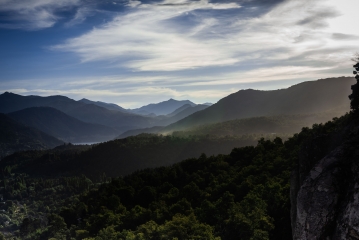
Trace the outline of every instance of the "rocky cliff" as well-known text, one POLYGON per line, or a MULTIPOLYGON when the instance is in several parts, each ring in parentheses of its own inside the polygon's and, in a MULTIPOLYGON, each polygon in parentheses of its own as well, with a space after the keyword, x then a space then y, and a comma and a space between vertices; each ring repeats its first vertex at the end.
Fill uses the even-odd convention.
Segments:
POLYGON ((300 147, 296 166, 292 173, 291 182, 291 215, 293 239, 297 240, 330 239, 359 239, 359 117, 351 114, 329 124, 330 126, 319 126, 316 132, 304 143, 300 147))

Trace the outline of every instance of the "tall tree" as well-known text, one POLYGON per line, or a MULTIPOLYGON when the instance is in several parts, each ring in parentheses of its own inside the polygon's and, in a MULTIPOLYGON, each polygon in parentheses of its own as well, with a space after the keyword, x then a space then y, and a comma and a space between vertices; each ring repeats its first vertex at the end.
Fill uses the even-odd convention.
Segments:
POLYGON ((357 81, 357 83, 353 85, 352 84, 351 90, 352 88, 352 94, 348 96, 351 101, 351 108, 353 112, 357 112, 359 108, 359 54, 356 54, 354 58, 352 60, 357 64, 353 65, 353 66, 355 70, 353 73, 354 74, 357 81))

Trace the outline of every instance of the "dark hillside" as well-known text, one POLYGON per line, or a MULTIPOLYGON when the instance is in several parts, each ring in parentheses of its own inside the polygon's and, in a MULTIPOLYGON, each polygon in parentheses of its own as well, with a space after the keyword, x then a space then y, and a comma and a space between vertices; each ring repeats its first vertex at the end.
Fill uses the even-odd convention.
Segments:
MULTIPOLYGON (((107 176, 116 177, 126 175, 141 169, 167 166, 188 158, 197 157, 204 153, 208 155, 227 154, 235 147, 244 146, 255 145, 260 137, 265 137, 273 139, 277 135, 258 135, 252 134, 239 137, 209 137, 205 136, 199 137, 194 136, 185 138, 165 136, 160 136, 148 134, 143 134, 138 136, 115 140, 94 145, 88 150, 76 156, 58 161, 53 161, 43 162, 42 158, 33 157, 30 161, 22 162, 20 158, 21 154, 17 155, 17 165, 12 172, 19 172, 49 177, 62 175, 64 174, 74 176, 84 174, 87 176, 97 176, 105 172, 107 176), (42 165, 41 169, 35 166, 42 165)), ((13 156, 9 156, 0 163, 0 168, 8 165, 12 165, 14 160, 13 156)), ((58 159, 55 155, 53 158, 58 159)))
POLYGON ((24 125, 12 119, 4 114, 0 114, 0 157, 5 156, 17 151, 20 151, 36 149, 38 150, 52 148, 59 145, 63 144, 63 142, 56 138, 38 130, 24 125))
MULTIPOLYGON (((198 136, 206 135, 217 136, 240 136, 244 134, 285 134, 292 135, 295 133, 299 133, 303 127, 310 127, 316 123, 324 123, 331 120, 334 117, 342 115, 338 112, 324 112, 316 114, 306 114, 288 115, 274 116, 258 117, 239 119, 194 127, 184 131, 176 131, 171 134, 174 136, 184 137, 193 135, 198 136)), ((159 129, 160 133, 165 130, 159 129)))
MULTIPOLYGON (((294 234, 301 234, 303 220, 317 224, 318 228, 313 231, 306 229, 305 234, 320 234, 325 238, 332 236, 341 236, 333 239, 349 239, 342 235, 352 224, 348 219, 355 222, 357 214, 346 214, 346 210, 354 211, 356 207, 355 199, 358 193, 355 189, 359 181, 358 174, 358 145, 359 141, 358 118, 355 114, 348 114, 325 124, 316 124, 311 128, 306 128, 285 142, 278 138, 271 141, 262 139, 254 146, 235 148, 228 154, 209 157, 203 154, 198 158, 192 158, 170 166, 138 171, 123 177, 108 178, 104 173, 91 174, 106 168, 119 172, 123 167, 138 163, 135 159, 142 158, 150 167, 156 159, 151 155, 161 149, 161 155, 166 159, 179 154, 172 145, 185 146, 182 150, 189 152, 188 146, 198 149, 205 140, 195 141, 172 137, 165 137, 146 135, 113 141, 91 147, 87 150, 66 156, 55 152, 28 152, 11 155, 0 162, 0 168, 5 169, 3 178, 7 186, 4 190, 5 197, 19 201, 17 207, 26 202, 27 211, 32 211, 31 215, 19 227, 18 239, 47 239, 52 237, 63 238, 70 236, 75 238, 120 239, 138 238, 147 239, 211 239, 215 240, 292 239, 291 223, 294 223, 294 234), (115 160, 123 157, 124 165, 118 165, 115 160), (48 221, 38 224, 46 212, 48 221), (52 209, 41 207, 43 201, 49 204, 52 209), (294 211, 290 214, 290 206, 300 211, 299 215, 294 211), (78 177, 81 172, 91 175, 78 177), (64 178, 60 173, 66 173, 68 177, 64 178), (77 177, 71 176, 75 169, 77 177), (51 175, 44 180, 46 173, 51 175), (189 145, 182 144, 189 140, 189 145), (82 195, 67 195, 77 193, 82 195), (53 222, 57 222, 56 229, 53 222)), ((220 141, 215 141, 213 145, 206 143, 207 148, 211 149, 220 145, 220 141)), ((15 211, 6 213, 15 218, 19 216, 15 211)))
POLYGON ((113 139, 118 131, 109 127, 101 125, 83 122, 60 111, 54 108, 48 107, 33 107, 10 113, 7 115, 16 120, 31 127, 36 128, 48 134, 56 137, 66 142, 99 142, 113 139))

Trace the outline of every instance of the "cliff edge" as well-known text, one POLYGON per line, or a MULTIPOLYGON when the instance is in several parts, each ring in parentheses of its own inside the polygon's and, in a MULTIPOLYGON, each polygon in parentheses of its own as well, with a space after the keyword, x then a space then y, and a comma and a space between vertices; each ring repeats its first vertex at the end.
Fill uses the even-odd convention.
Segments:
POLYGON ((291 217, 293 237, 294 240, 333 239, 359 239, 359 119, 358 115, 348 114, 343 117, 325 125, 317 127, 317 131, 304 143, 300 147, 296 166, 292 173, 291 180, 291 217))

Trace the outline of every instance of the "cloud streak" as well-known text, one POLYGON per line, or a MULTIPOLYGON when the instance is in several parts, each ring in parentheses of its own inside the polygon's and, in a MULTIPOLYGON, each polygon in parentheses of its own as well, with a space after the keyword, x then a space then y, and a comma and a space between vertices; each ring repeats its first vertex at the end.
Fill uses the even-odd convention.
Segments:
POLYGON ((57 11, 64 10, 81 5, 79 0, 25 0, 27 1, 20 0, 0 0, 0 12, 4 15, 2 23, 1 22, 0 27, 20 29, 35 30, 52 27, 60 18, 56 13, 57 11))
MULTIPOLYGON (((53 50, 67 51, 76 53, 83 63, 95 61, 107 61, 113 67, 125 67, 137 71, 177 71, 210 67, 237 66, 246 61, 256 61, 262 64, 267 64, 274 61, 283 61, 307 54, 304 58, 299 60, 301 65, 306 60, 318 59, 313 50, 322 50, 328 54, 338 45, 338 40, 347 42, 353 46, 358 43, 358 39, 331 32, 327 20, 340 16, 338 12, 326 5, 321 1, 313 1, 291 0, 278 5, 267 13, 255 18, 243 17, 234 10, 242 8, 236 2, 216 3, 211 3, 206 0, 193 1, 183 0, 165 0, 152 4, 142 4, 138 1, 130 1, 129 5, 132 9, 128 13, 116 17, 108 23, 96 28, 86 34, 68 40, 64 43, 52 47, 53 50), (215 11, 221 11, 222 16, 217 15, 215 11)), ((343 57, 348 59, 349 50, 343 57)), ((328 60, 324 56, 322 65, 328 60)))
POLYGON ((76 52, 80 57, 83 62, 107 60, 118 62, 123 66, 136 70, 143 71, 170 71, 211 66, 231 65, 239 61, 231 56, 234 49, 230 47, 223 49, 222 41, 219 37, 206 41, 200 40, 200 35, 215 26, 219 24, 218 20, 211 18, 202 19, 202 17, 194 14, 194 10, 206 10, 231 9, 240 8, 240 6, 234 3, 214 4, 204 0, 199 1, 164 1, 159 4, 145 4, 137 5, 136 9, 123 16, 118 16, 108 23, 99 28, 94 29, 88 33, 77 38, 68 40, 65 44, 55 46, 51 49, 76 52), (177 17, 185 16, 190 13, 195 18, 199 18, 200 23, 193 27, 189 27, 189 30, 185 33, 177 31, 177 23, 169 21, 177 17))
MULTIPOLYGON (((46 48, 46 52, 52 56, 66 56, 66 67, 57 60, 59 70, 49 69, 47 76, 40 80, 35 77, 22 82, 3 79, 0 83, 0 89, 7 90, 12 89, 24 94, 37 94, 41 95, 62 94, 78 99, 84 97, 109 102, 114 102, 126 107, 138 107, 146 103, 162 101, 169 98, 190 99, 196 102, 215 102, 222 97, 243 88, 269 89, 286 87, 302 81, 341 76, 350 74, 350 59, 359 44, 359 36, 349 26, 359 18, 347 18, 345 8, 335 0, 280 0, 266 1, 228 0, 224 1, 190 0, 125 1, 108 4, 101 10, 97 3, 88 4, 79 0, 66 0, 59 2, 52 0, 40 0, 18 1, 0 0, 0 8, 0 12, 13 12, 13 21, 7 22, 14 27, 36 30, 52 26, 61 19, 59 11, 70 9, 72 14, 62 21, 66 27, 60 30, 74 33, 76 29, 81 30, 82 34, 55 42, 53 46, 46 48), (100 17, 96 16, 87 23, 86 20, 90 14, 98 14, 100 11, 108 11, 100 17), (82 30, 80 23, 86 23, 86 27, 95 25, 91 30, 82 30), (77 24, 77 28, 69 29, 77 24), (6 5, 7 10, 1 8, 6 5), (77 61, 73 61, 74 55, 77 61)), ((358 0, 348 0, 353 8, 359 9, 358 0)), ((355 11, 349 16, 358 17, 355 11)))

